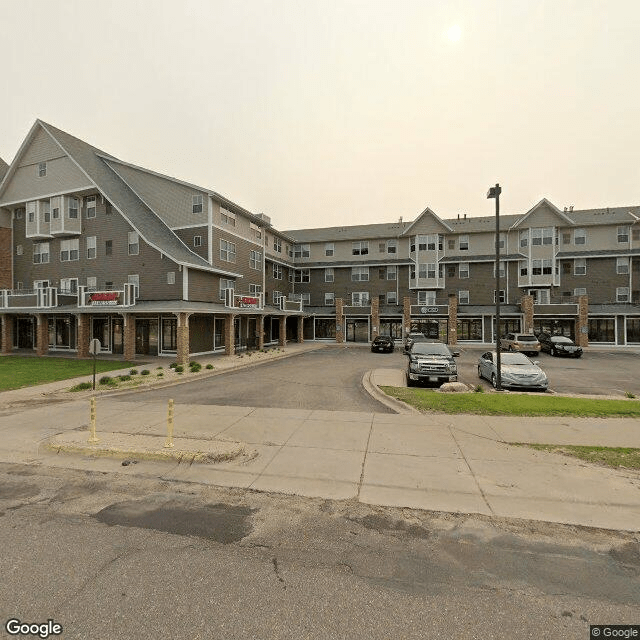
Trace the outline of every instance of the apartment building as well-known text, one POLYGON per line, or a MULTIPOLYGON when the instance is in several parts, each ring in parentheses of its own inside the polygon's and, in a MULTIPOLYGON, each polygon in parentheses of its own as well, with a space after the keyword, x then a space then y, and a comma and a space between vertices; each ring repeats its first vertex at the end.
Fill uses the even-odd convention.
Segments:
POLYGON ((501 291, 495 292, 495 221, 494 216, 442 218, 427 207, 414 221, 279 231, 264 214, 254 214, 215 192, 123 161, 41 121, 36 121, 10 166, 0 162, 0 312, 3 354, 22 349, 44 353, 70 350, 86 358, 90 339, 99 338, 103 352, 124 356, 167 355, 183 363, 197 354, 224 352, 302 339, 367 342, 380 332, 399 338, 416 329, 447 342, 492 343, 495 333, 495 296, 499 294, 502 305, 500 332, 546 330, 571 336, 580 344, 640 345, 640 206, 584 210, 560 209, 545 198, 523 214, 500 216, 501 291))
POLYGON ((137 355, 168 355, 183 363, 193 354, 219 352, 232 353, 239 349, 285 343, 287 339, 302 339, 302 304, 288 299, 293 262, 289 257, 293 240, 273 228, 267 215, 255 215, 213 191, 126 163, 42 121, 36 121, 0 183, 0 240, 9 238, 2 252, 4 281, 0 296, 3 354, 18 349, 32 349, 41 355, 51 351, 74 351, 86 358, 90 339, 99 338, 102 351, 131 359, 137 355))
MULTIPOLYGON (((419 331, 449 343, 466 342, 493 342, 495 334, 495 216, 442 219, 428 208, 412 222, 295 230, 285 232, 295 239, 296 292, 305 302, 304 336, 308 339, 363 341, 380 332, 399 338, 410 331, 419 331)), ((501 334, 511 331, 548 331, 566 334, 585 347, 589 342, 616 345, 640 344, 640 206, 584 210, 560 209, 544 198, 523 215, 501 215, 500 248, 500 268, 501 334)))

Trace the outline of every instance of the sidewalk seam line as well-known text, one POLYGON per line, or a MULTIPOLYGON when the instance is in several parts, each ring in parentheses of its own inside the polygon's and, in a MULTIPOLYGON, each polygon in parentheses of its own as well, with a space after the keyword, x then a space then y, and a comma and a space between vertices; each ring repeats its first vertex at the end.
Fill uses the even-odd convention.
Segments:
POLYGON ((375 417, 375 412, 371 418, 371 422, 368 436, 363 458, 362 463, 361 473, 358 485, 357 499, 359 502, 362 487, 364 479, 365 468, 369 447, 371 436, 373 430, 375 417))

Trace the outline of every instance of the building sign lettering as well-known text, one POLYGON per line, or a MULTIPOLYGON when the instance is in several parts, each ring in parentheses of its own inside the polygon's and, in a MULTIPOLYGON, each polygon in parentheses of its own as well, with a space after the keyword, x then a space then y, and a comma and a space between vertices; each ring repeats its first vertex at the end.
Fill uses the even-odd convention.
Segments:
POLYGON ((89 295, 89 301, 92 306, 109 306, 118 305, 120 302, 120 296, 119 292, 95 292, 90 294, 89 295))
POLYGON ((246 308, 258 307, 259 299, 256 297, 244 296, 240 296, 238 302, 238 306, 246 308))

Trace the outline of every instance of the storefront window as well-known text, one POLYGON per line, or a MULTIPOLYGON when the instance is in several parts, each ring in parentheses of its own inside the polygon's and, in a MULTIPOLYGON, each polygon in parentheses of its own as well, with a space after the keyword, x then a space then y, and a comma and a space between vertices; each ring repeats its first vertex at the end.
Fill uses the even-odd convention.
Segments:
POLYGON ((575 337, 575 320, 566 318, 562 319, 536 318, 533 325, 534 329, 534 334, 538 335, 543 332, 553 335, 562 335, 570 338, 574 341, 575 337))
POLYGON ((162 352, 177 351, 177 319, 173 318, 162 318, 162 352))
POLYGON ((430 319, 423 318, 419 319, 411 319, 410 332, 419 332, 424 334, 428 338, 439 340, 446 343, 448 334, 448 319, 442 318, 432 318, 430 319))
POLYGON ((605 318, 591 318, 588 322, 588 338, 590 342, 606 342, 615 343, 615 321, 613 318, 609 319, 605 318))
POLYGON ((395 339, 399 340, 402 339, 402 319, 381 319, 380 324, 380 329, 379 333, 382 335, 388 335, 395 339))
POLYGON ((336 323, 335 318, 315 318, 315 339, 335 339, 336 335, 336 323))
POLYGON ((457 334, 458 340, 471 340, 482 341, 482 319, 478 318, 466 318, 457 320, 457 334))
POLYGON ((640 343, 640 318, 627 318, 626 323, 626 343, 640 343))

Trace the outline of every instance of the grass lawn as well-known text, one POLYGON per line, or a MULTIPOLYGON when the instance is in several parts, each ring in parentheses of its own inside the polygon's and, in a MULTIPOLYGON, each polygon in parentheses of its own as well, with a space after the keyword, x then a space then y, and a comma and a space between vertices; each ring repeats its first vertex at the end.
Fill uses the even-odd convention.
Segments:
POLYGON ((625 467, 629 469, 640 470, 640 449, 636 448, 619 448, 592 446, 559 445, 516 443, 510 443, 514 445, 524 446, 538 450, 551 452, 579 458, 583 460, 613 468, 625 467))
POLYGON ((627 399, 622 400, 576 398, 538 394, 490 393, 440 393, 430 389, 395 387, 382 386, 381 388, 386 394, 403 401, 423 412, 440 412, 452 414, 460 413, 490 415, 525 416, 563 416, 586 417, 640 417, 640 401, 627 399))
MULTIPOLYGON (((94 363, 90 360, 80 360, 72 358, 2 356, 0 360, 0 391, 14 389, 82 376, 92 377, 94 363)), ((136 363, 98 359, 96 363, 96 372, 102 372, 116 370, 136 366, 136 363)))

